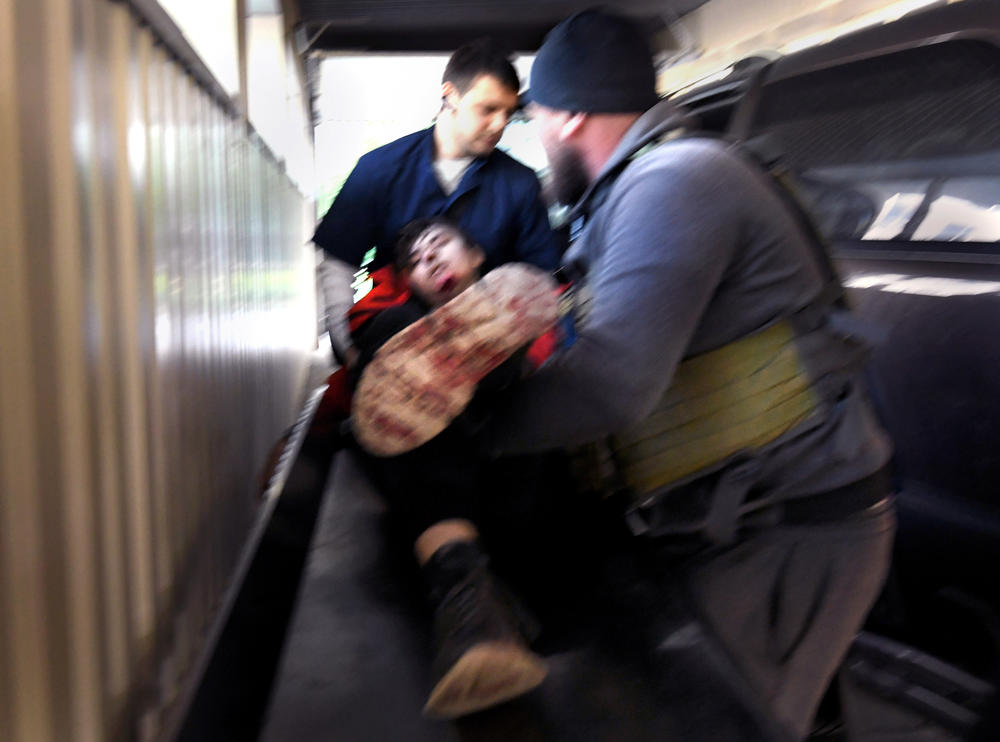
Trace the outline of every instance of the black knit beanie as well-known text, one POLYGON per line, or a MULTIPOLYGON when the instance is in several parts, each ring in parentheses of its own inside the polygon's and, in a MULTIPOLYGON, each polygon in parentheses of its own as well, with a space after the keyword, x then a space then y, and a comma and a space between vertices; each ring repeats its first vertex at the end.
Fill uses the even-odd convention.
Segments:
POLYGON ((592 113, 624 113, 643 112, 656 103, 655 72, 650 51, 645 36, 633 22, 621 16, 599 9, 593 9, 580 12, 564 20, 549 32, 538 52, 530 72, 530 88, 525 99, 553 109, 592 113))

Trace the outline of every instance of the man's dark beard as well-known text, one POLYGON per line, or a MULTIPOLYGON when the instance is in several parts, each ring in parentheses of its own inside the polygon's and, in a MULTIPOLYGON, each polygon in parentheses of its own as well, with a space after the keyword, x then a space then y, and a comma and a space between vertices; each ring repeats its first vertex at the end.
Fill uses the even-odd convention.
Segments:
POLYGON ((582 160, 575 151, 567 147, 562 147, 550 154, 551 182, 551 192, 559 203, 568 206, 573 206, 584 193, 589 185, 589 179, 582 160))

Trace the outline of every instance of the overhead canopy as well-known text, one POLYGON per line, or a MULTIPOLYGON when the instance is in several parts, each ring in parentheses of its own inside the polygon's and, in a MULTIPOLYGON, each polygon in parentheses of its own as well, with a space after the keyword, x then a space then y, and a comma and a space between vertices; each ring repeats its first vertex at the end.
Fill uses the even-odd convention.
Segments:
MULTIPOLYGON (((300 50, 359 51, 450 51, 468 40, 488 34, 513 51, 531 51, 539 47, 546 32, 569 14, 596 5, 595 0, 298 0, 300 50)), ((636 18, 651 34, 663 29, 676 19, 704 4, 708 0, 620 0, 611 4, 617 11, 636 18)))

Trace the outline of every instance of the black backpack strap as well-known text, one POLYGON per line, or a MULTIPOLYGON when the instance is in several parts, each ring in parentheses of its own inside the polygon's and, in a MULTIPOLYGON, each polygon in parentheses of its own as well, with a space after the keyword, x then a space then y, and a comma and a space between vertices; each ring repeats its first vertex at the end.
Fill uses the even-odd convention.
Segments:
POLYGON ((744 94, 731 116, 724 136, 731 141, 744 141, 749 138, 754 118, 758 109, 764 84, 773 66, 773 61, 764 64, 752 72, 744 94))
POLYGON ((745 157, 765 171, 773 190, 778 196, 806 238, 815 262, 824 280, 824 287, 819 300, 839 308, 847 308, 847 301, 840 276, 832 260, 826 240, 820 233, 812 217, 806 209, 797 193, 792 173, 783 162, 773 140, 765 136, 752 140, 732 143, 733 148, 743 153, 745 157))
POLYGON ((773 68, 773 62, 767 62, 752 72, 746 90, 731 116, 723 139, 727 141, 732 148, 742 152, 746 158, 766 171, 774 189, 808 240, 816 263, 824 279, 824 288, 816 303, 846 308, 847 302, 840 277, 832 261, 827 244, 797 194, 792 175, 782 159, 783 151, 778 143, 771 137, 764 135, 751 138, 754 120, 759 108, 763 88, 773 68))
MULTIPOLYGON (((847 308, 847 300, 838 271, 834 265, 825 239, 820 233, 813 219, 799 198, 792 174, 783 161, 783 149, 773 137, 762 135, 749 140, 734 138, 730 133, 720 134, 713 132, 693 131, 684 133, 683 139, 695 138, 712 139, 721 142, 751 166, 764 173, 773 193, 777 195, 806 238, 812 255, 824 281, 824 286, 814 305, 825 307, 847 308)), ((740 109, 750 115, 756 107, 755 103, 748 107, 741 105, 740 109)), ((748 119, 737 128, 750 127, 748 119)), ((763 80, 764 67, 756 79, 763 80)))

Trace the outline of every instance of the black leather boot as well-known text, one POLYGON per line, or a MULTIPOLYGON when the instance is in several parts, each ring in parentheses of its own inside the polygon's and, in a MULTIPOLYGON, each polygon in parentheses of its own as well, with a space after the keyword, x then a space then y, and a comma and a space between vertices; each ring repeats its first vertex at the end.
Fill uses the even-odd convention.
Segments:
POLYGON ((435 656, 433 670, 436 683, 423 710, 426 715, 441 718, 454 718, 485 709, 529 692, 542 682, 547 672, 546 663, 529 649, 511 602, 488 569, 488 560, 483 551, 474 542, 455 542, 441 547, 423 567, 434 610, 435 656))

